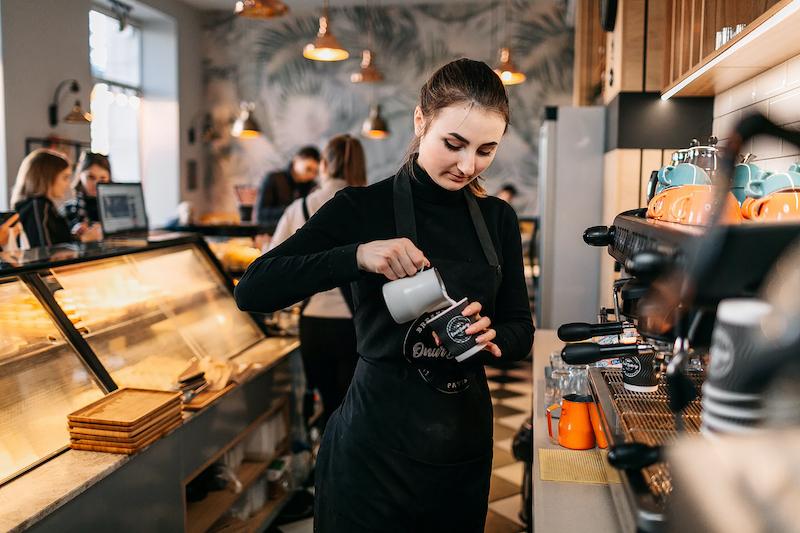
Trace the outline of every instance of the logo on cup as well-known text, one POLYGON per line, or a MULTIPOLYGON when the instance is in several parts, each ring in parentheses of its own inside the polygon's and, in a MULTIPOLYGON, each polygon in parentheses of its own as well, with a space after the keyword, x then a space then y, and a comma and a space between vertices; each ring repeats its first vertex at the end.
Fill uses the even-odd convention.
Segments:
POLYGON ((447 324, 446 329, 449 338, 458 343, 462 344, 470 340, 470 336, 465 333, 465 330, 469 327, 471 323, 470 319, 462 315, 457 315, 451 319, 447 324))
POLYGON ((623 374, 628 378, 633 378, 637 376, 641 371, 642 367, 640 362, 638 358, 632 357, 626 357, 622 359, 622 366, 623 374))
POLYGON ((716 376, 726 376, 730 371, 733 365, 734 349, 734 344, 728 333, 723 328, 716 328, 712 337, 712 344, 710 352, 710 374, 716 376))

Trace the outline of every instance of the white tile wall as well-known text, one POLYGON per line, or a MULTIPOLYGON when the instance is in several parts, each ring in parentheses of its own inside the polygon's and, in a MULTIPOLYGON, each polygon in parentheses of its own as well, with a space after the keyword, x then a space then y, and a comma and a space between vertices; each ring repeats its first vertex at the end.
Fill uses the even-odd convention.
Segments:
MULTIPOLYGON (((716 96, 714 103, 714 111, 713 134, 721 140, 721 145, 728 138, 738 120, 754 111, 760 112, 778 124, 800 130, 800 55, 771 69, 716 96)), ((789 144, 767 137, 758 137, 742 148, 757 155, 757 163, 766 170, 782 171, 795 161, 800 161, 800 149, 789 144)))

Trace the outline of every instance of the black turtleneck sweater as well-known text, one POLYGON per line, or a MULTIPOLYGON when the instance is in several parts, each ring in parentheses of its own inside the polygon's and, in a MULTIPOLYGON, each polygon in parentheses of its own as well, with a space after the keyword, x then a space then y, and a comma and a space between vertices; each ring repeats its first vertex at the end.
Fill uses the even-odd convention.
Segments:
MULTIPOLYGON (((298 231, 284 243, 256 260, 241 279, 235 290, 236 301, 241 309, 256 312, 271 312, 291 305, 319 292, 357 282, 360 288, 372 285, 375 291, 356 291, 381 301, 356 302, 355 321, 359 354, 366 359, 394 357, 407 328, 376 319, 376 311, 385 310, 379 287, 388 280, 383 276, 359 271, 355 253, 360 243, 397 238, 393 209, 393 177, 363 188, 345 188, 327 203, 298 231)), ((492 197, 477 199, 501 265, 503 277, 497 293, 495 309, 484 308, 482 314, 489 316, 497 333, 495 341, 506 360, 520 360, 529 353, 534 335, 524 276, 519 228, 515 212, 505 201, 492 197)), ((415 165, 411 183, 419 247, 430 258, 437 257, 468 262, 486 261, 472 224, 462 191, 449 191, 440 187, 419 166, 415 165)))

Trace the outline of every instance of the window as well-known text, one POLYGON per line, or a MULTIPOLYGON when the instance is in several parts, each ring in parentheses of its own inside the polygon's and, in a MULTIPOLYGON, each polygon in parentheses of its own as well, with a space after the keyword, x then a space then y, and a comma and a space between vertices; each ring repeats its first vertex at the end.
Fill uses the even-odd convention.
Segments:
POLYGON ((114 181, 141 181, 140 129, 140 106, 142 94, 142 30, 129 22, 120 30, 120 20, 96 10, 91 10, 89 14, 89 43, 91 71, 94 83, 91 95, 91 111, 93 118, 91 125, 91 143, 92 151, 109 154, 112 164, 114 181))

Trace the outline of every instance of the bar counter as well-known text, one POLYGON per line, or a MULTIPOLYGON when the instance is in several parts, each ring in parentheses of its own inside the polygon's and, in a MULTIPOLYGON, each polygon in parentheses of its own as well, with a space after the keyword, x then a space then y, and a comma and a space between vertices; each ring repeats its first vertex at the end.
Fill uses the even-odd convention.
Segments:
POLYGON ((183 484, 222 447, 239 433, 258 421, 265 405, 274 400, 271 389, 276 385, 272 370, 286 363, 289 357, 298 353, 299 343, 296 338, 268 338, 236 357, 234 361, 253 363, 257 370, 208 406, 194 413, 185 413, 183 424, 133 456, 105 453, 67 450, 32 470, 0 487, 0 531, 16 532, 32 528, 38 531, 120 530, 135 531, 174 531, 190 529, 185 522, 183 484))
POLYGON ((544 397, 545 385, 544 370, 549 364, 549 354, 562 348, 564 343, 558 339, 555 330, 536 330, 533 351, 533 422, 534 430, 532 482, 533 486, 533 530, 537 533, 587 532, 598 533, 616 533, 622 530, 618 521, 614 503, 608 486, 603 484, 574 483, 547 481, 541 481, 538 450, 543 448, 548 449, 561 449, 558 445, 551 443, 549 438, 545 413, 544 397))

